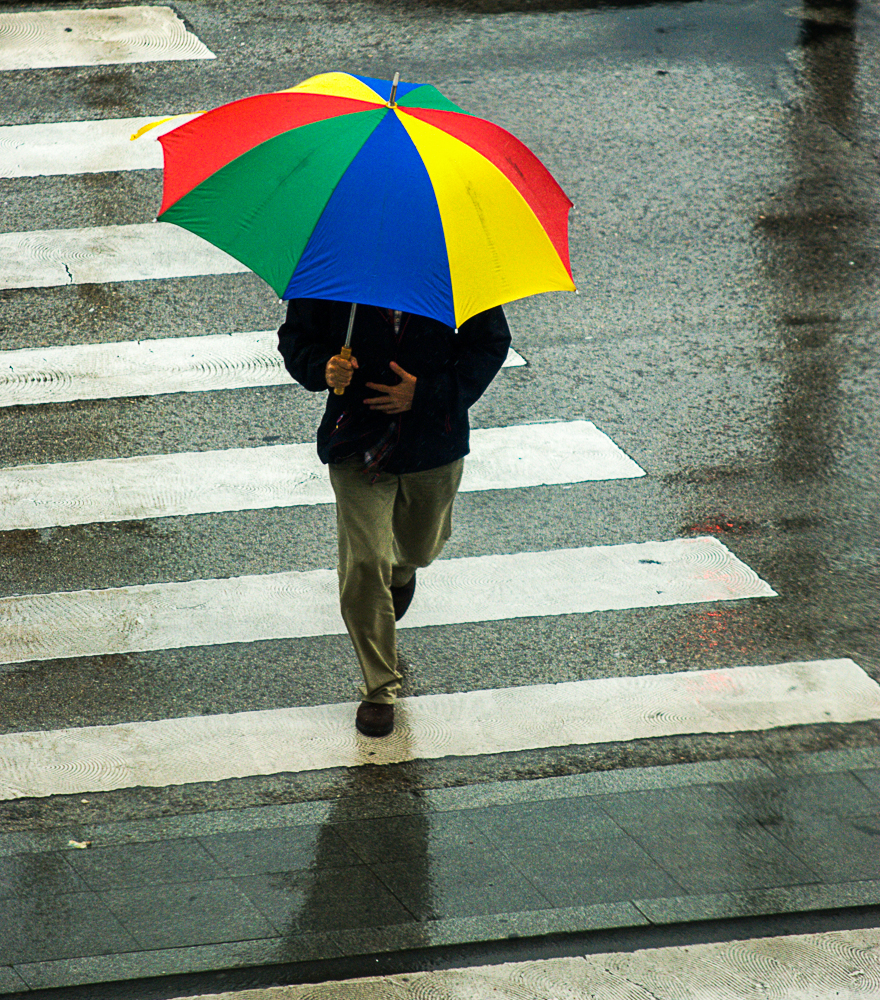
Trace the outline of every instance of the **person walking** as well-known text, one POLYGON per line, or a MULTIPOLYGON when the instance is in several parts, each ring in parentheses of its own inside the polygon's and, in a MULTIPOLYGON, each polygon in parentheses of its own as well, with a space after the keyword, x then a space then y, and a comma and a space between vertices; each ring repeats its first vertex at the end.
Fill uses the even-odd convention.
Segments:
POLYGON ((398 666, 395 623, 405 615, 415 592, 417 570, 426 567, 438 556, 451 533, 451 513, 469 446, 468 409, 478 400, 503 365, 512 338, 501 306, 476 314, 456 330, 432 318, 360 304, 355 313, 350 360, 340 354, 350 318, 350 303, 303 298, 289 300, 286 318, 278 331, 279 349, 289 374, 307 390, 328 392, 326 409, 316 434, 319 459, 328 466, 337 509, 339 593, 341 613, 363 673, 362 698, 354 720, 359 733, 373 737, 387 736, 394 727, 394 704, 402 679, 398 666))

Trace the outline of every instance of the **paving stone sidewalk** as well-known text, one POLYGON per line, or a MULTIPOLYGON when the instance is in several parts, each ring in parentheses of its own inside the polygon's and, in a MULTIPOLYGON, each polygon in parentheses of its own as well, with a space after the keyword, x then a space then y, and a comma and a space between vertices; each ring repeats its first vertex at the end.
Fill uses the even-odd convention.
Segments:
POLYGON ((880 748, 774 758, 718 761, 377 796, 357 795, 358 771, 352 771, 352 792, 336 800, 112 824, 48 834, 0 835, 0 993, 162 975, 302 961, 566 932, 880 904, 880 748), (87 850, 69 846, 69 839, 93 843, 87 850))

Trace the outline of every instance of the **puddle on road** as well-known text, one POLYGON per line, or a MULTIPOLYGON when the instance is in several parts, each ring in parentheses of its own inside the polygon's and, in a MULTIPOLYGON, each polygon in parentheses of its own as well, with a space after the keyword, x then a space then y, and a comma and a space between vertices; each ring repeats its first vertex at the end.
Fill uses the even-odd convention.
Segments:
MULTIPOLYGON (((374 8, 386 17, 392 10, 404 17, 432 22, 442 18, 459 33, 463 42, 480 46, 480 31, 508 30, 530 57, 562 64, 568 59, 637 60, 661 60, 664 64, 655 69, 661 77, 669 74, 668 62, 726 63, 751 74, 762 89, 778 98, 778 73, 791 74, 786 55, 798 46, 802 25, 800 7, 788 7, 773 0, 748 0, 744 2, 693 0, 648 3, 641 0, 390 0, 369 0, 374 8), (555 16, 576 24, 578 16, 601 19, 601 32, 568 30, 561 41, 548 44, 543 33, 533 52, 528 47, 542 17, 546 22, 541 31, 549 30, 555 16)), ((494 60, 492 48, 485 59, 494 60)))

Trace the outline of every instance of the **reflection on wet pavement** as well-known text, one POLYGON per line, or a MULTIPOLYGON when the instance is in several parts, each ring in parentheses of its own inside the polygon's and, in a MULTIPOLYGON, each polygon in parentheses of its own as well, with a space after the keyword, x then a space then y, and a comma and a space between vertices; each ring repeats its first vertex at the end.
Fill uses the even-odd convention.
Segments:
POLYGON ((880 897, 880 870, 874 849, 880 810, 880 751, 868 750, 675 765, 442 789, 424 787, 423 763, 357 769, 346 776, 333 801, 137 821, 76 830, 92 848, 72 848, 60 834, 4 836, 0 861, 0 962, 11 967, 35 988, 59 982, 96 982, 121 968, 140 976, 200 968, 303 961, 502 938, 718 917, 873 903, 880 897))
MULTIPOLYGON (((861 7, 857 2, 617 4, 586 0, 399 0, 373 7, 411 10, 440 12, 436 38, 405 56, 464 87, 483 87, 514 124, 525 121, 528 88, 582 86, 575 95, 544 100, 548 120, 566 126, 547 144, 573 183, 592 184, 580 152, 585 130, 623 174, 613 211, 578 217, 585 232, 606 225, 611 259, 643 201, 650 238, 619 265, 636 275, 614 287, 638 326, 608 363, 628 373, 573 384, 570 401, 546 386, 536 416, 600 407, 639 446, 653 472, 637 488, 574 486, 563 495, 539 487, 513 505, 488 495, 461 499, 461 535, 483 555, 526 535, 527 548, 613 542, 708 534, 726 543, 781 594, 772 600, 446 626, 408 637, 413 695, 479 687, 486 672, 518 685, 677 671, 852 654, 874 674, 878 666, 875 492, 848 464, 854 409, 873 399, 859 352, 865 350, 876 269, 876 167, 865 125, 861 7), (695 287, 697 337, 642 281, 681 260, 662 241, 706 258, 706 297, 695 287), (697 439, 693 472, 649 430, 671 398, 660 391, 639 411, 644 387, 687 378, 706 380, 672 417, 697 439), (549 42, 527 20, 483 17, 546 12, 559 35, 577 11, 616 10, 614 24, 549 42), (765 311, 724 254, 750 231, 765 311), (646 127, 609 130, 588 105, 625 112, 628 93, 646 100, 646 127), (739 361, 711 353, 731 323, 746 329, 739 361), (730 154, 755 138, 754 177, 744 180, 730 154), (615 73, 616 104, 582 68, 615 73), (654 337, 656 366, 621 355, 654 337), (466 68, 458 57, 483 32, 466 68), (679 141, 686 170, 670 169, 679 141)), ((366 954, 596 929, 879 904, 880 757, 875 723, 781 727, 770 732, 635 739, 556 750, 335 770, 328 778, 285 773, 263 781, 207 782, 188 789, 66 796, 1 811, 10 828, 0 838, 0 993, 13 969, 30 988, 366 954), (829 754, 785 753, 834 746, 829 754)), ((343 700, 348 689, 343 644, 333 639, 309 644, 271 643, 34 663, 3 674, 3 728, 49 728, 343 700)), ((147 582, 328 566, 332 525, 328 518, 247 514, 7 533, 0 543, 10 593, 147 582)), ((262 389, 223 398, 116 401, 7 413, 7 461, 46 461, 159 451, 226 447, 311 440, 314 417, 262 389)), ((29 293, 3 296, 14 346, 134 337, 146 330, 184 334, 220 311, 229 330, 272 327, 276 308, 245 278, 187 285, 60 289, 51 300, 29 293)), ((104 117, 157 98, 133 70, 91 72, 78 100, 104 117)), ((511 425, 541 386, 554 356, 542 344, 532 365, 482 415, 511 425)), ((130 211, 114 194, 124 186, 99 176, 76 187, 102 221, 130 211)), ((602 366, 563 322, 556 325, 565 353, 602 366)), ((17 210, 36 221, 52 183, 39 181, 17 210)), ((596 246, 582 235, 577 253, 588 262, 596 246)))
POLYGON ((418 761, 401 764, 394 782, 382 768, 363 767, 350 770, 323 826, 318 834, 301 907, 285 915, 282 921, 291 956, 299 953, 298 938, 304 930, 350 931, 391 925, 406 926, 402 947, 418 947, 429 943, 423 922, 434 917, 431 875, 429 865, 429 821, 421 787, 418 761))
POLYGON ((858 272, 865 264, 859 257, 868 235, 868 206, 862 203, 862 179, 854 168, 852 148, 859 142, 855 87, 858 58, 855 21, 858 4, 855 0, 832 5, 819 0, 806 0, 802 14, 800 41, 801 104, 791 117, 788 133, 789 181, 757 221, 771 298, 775 303, 784 370, 776 426, 779 471, 787 479, 808 480, 835 472, 840 436, 839 419, 841 368, 847 362, 846 319, 856 302, 858 272))

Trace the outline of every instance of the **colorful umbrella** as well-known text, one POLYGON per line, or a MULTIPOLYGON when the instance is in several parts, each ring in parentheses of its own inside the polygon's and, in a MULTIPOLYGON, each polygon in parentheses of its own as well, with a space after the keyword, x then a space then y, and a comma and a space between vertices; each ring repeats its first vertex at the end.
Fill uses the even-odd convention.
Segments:
POLYGON ((464 112, 431 86, 383 81, 341 73, 326 73, 311 78, 289 90, 242 99, 202 114, 160 137, 164 152, 164 194, 159 220, 179 225, 215 244, 265 279, 281 298, 311 297, 377 305, 433 317, 455 328, 485 309, 539 292, 574 288, 569 265, 567 225, 571 202, 539 160, 521 142, 501 128, 464 112))

